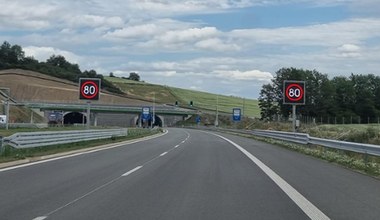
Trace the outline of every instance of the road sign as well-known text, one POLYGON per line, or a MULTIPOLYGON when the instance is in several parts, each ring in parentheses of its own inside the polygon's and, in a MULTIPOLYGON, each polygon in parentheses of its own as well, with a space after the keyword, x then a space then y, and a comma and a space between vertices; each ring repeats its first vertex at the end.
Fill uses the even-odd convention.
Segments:
POLYGON ((240 121, 241 119, 241 109, 239 108, 234 108, 233 111, 233 121, 240 121))
POLYGON ((303 81, 289 81, 285 80, 284 83, 284 95, 283 104, 303 105, 305 104, 305 82, 303 81))
POLYGON ((201 122, 201 118, 202 117, 198 116, 196 118, 196 123, 200 123, 201 122))
POLYGON ((80 99, 83 100, 99 100, 99 96, 100 90, 101 80, 97 78, 80 78, 79 81, 80 87, 79 85, 80 91, 80 99))
POLYGON ((142 119, 145 120, 149 120, 150 118, 150 107, 143 107, 142 110, 142 119))
POLYGON ((6 124, 7 120, 6 122, 7 116, 5 115, 0 115, 0 124, 6 124))

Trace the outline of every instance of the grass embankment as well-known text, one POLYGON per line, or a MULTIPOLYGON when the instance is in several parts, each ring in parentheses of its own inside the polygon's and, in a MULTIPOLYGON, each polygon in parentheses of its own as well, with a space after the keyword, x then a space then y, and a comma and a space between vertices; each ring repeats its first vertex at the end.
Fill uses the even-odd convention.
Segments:
MULTIPOLYGON (((17 149, 10 146, 4 146, 3 152, 0 152, 0 163, 7 162, 29 158, 31 158, 54 154, 71 151, 81 149, 99 146, 102 145, 115 143, 128 140, 135 139, 156 134, 163 130, 157 129, 146 129, 128 128, 128 135, 124 137, 114 137, 107 139, 96 140, 79 142, 67 144, 55 145, 23 149, 17 149)), ((19 132, 31 131, 31 129, 12 129, 6 132, 2 131, 0 135, 7 134, 11 134, 19 132)), ((49 129, 49 131, 56 130, 73 130, 72 126, 71 128, 57 128, 49 129)), ((37 131, 43 131, 42 129, 37 131)), ((76 128, 79 129, 84 129, 82 128, 76 128)))
POLYGON ((153 97, 157 103, 173 104, 178 101, 180 107, 190 107, 189 105, 190 101, 193 101, 193 108, 211 112, 215 112, 217 106, 220 113, 232 114, 232 108, 241 108, 245 116, 252 117, 260 117, 260 110, 257 100, 249 99, 245 99, 237 97, 218 95, 209 93, 171 87, 133 81, 125 79, 113 77, 104 77, 108 80, 112 82, 128 95, 139 98, 152 101, 153 97))
POLYGON ((260 140, 264 140, 267 142, 284 147, 288 149, 292 150, 308 155, 325 160, 332 163, 338 164, 351 169, 376 177, 380 177, 380 158, 375 156, 365 155, 357 153, 340 150, 331 149, 319 146, 308 146, 286 142, 278 140, 265 138, 254 138, 260 140))
MULTIPOLYGON (((376 177, 380 177, 380 157, 373 156, 352 152, 311 145, 306 146, 268 138, 255 137, 255 139, 262 140, 277 145, 308 155, 325 160, 332 163, 338 164, 351 169, 376 177)), ((345 125, 329 125, 309 126, 305 126, 299 131, 308 134, 313 137, 353 142, 380 145, 380 125, 376 124, 349 124, 345 125)), ((260 129, 269 128, 274 130, 291 131, 291 124, 287 123, 286 124, 276 123, 262 123, 260 129)))

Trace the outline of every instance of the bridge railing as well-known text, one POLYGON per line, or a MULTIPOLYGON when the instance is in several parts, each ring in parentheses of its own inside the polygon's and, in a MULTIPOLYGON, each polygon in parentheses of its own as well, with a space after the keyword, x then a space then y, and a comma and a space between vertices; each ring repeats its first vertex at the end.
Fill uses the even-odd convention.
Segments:
POLYGON ((29 148, 43 146, 62 144, 93 140, 100 139, 104 139, 113 137, 128 136, 128 129, 94 129, 92 130, 83 130, 61 131, 33 132, 24 132, 16 133, 8 137, 3 138, 3 145, 9 145, 16 148, 29 148))

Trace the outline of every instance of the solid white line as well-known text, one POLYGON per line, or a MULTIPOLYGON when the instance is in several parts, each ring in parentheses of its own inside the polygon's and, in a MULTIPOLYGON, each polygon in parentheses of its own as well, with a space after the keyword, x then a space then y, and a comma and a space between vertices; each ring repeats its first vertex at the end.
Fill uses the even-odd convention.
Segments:
POLYGON ((129 171, 122 175, 124 177, 129 175, 138 170, 142 168, 144 166, 139 166, 129 171))
POLYGON ((41 217, 37 217, 32 220, 43 220, 47 218, 47 216, 39 216, 41 217))
POLYGON ((327 216, 301 194, 283 179, 277 174, 262 162, 246 150, 237 144, 230 140, 220 135, 213 134, 225 140, 237 148, 251 160, 268 176, 290 197, 309 218, 313 220, 328 220, 331 219, 327 216))
POLYGON ((165 152, 161 154, 160 153, 160 157, 161 157, 167 154, 169 152, 165 152))

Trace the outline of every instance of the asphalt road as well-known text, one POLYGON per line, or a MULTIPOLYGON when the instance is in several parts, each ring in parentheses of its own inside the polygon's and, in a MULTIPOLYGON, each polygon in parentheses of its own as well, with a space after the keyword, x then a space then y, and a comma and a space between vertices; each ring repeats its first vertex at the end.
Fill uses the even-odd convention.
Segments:
POLYGON ((0 219, 34 220, 55 219, 189 219, 293 219, 380 219, 380 180, 369 177, 323 161, 275 146, 245 138, 226 134, 215 134, 196 130, 170 129, 168 134, 157 138, 110 149, 83 154, 12 169, 0 170, 0 219))

